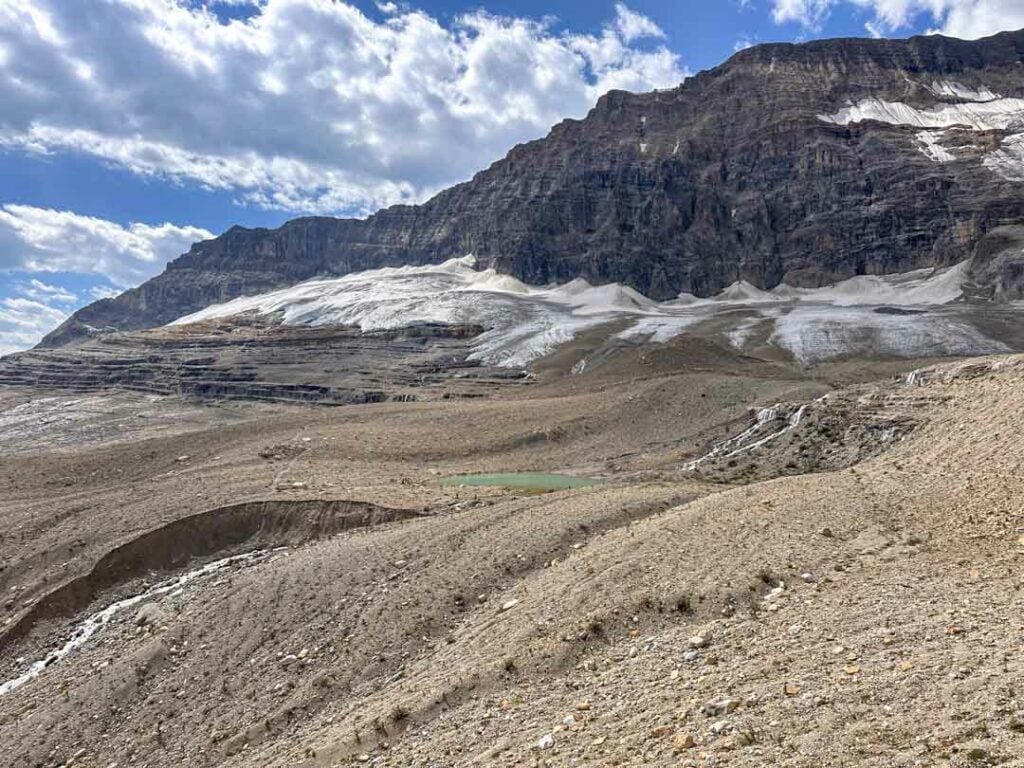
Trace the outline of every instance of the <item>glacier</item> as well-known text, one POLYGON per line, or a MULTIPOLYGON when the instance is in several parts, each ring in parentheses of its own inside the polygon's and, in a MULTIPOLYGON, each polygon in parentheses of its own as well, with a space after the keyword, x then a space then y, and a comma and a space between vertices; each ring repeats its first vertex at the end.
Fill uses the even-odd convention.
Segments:
POLYGON ((741 280, 714 297, 700 298, 687 294, 659 304, 621 283, 595 286, 580 278, 561 285, 532 286, 490 269, 478 271, 473 255, 433 265, 375 269, 335 278, 310 280, 287 288, 214 305, 173 321, 175 326, 252 315, 294 326, 350 326, 365 331, 390 330, 423 323, 480 325, 485 330, 474 339, 470 358, 489 365, 524 368, 586 331, 611 323, 626 324, 610 337, 622 343, 665 343, 687 332, 697 333, 713 318, 725 343, 742 351, 760 341, 786 351, 800 362, 813 363, 853 354, 873 356, 966 355, 1009 351, 1003 343, 987 337, 956 312, 970 265, 966 261, 949 268, 880 276, 858 276, 814 290, 782 284, 767 292, 741 280))

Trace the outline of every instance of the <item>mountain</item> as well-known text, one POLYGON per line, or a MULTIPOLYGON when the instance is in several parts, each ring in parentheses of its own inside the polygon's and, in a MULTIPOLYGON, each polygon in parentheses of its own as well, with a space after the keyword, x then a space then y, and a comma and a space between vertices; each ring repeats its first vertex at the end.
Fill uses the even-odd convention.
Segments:
POLYGON ((162 325, 213 303, 289 285, 316 276, 336 276, 377 267, 436 263, 473 253, 478 263, 536 285, 582 277, 594 284, 620 282, 658 301, 685 292, 707 297, 740 280, 766 290, 781 284, 813 288, 858 275, 877 275, 953 265, 979 252, 973 272, 982 295, 1017 297, 1023 281, 1016 226, 1024 220, 1024 30, 972 42, 934 36, 897 40, 844 39, 753 47, 669 90, 638 94, 615 91, 606 94, 583 120, 563 120, 546 138, 518 146, 489 168, 418 206, 394 206, 365 219, 299 218, 275 230, 232 228, 216 239, 199 243, 142 286, 83 308, 41 342, 58 347, 104 329, 134 330, 162 325))

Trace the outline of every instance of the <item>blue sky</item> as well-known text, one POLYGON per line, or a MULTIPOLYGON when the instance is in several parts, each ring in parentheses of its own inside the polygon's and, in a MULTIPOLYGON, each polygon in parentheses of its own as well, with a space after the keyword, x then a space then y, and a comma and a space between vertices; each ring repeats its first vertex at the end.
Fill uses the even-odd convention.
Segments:
POLYGON ((196 241, 234 225, 275 226, 299 214, 363 215, 390 203, 419 201, 500 158, 513 144, 543 135, 561 117, 580 117, 609 88, 644 90, 675 85, 689 74, 716 65, 747 44, 841 36, 903 36, 937 30, 970 38, 1024 25, 1024 0, 628 0, 520 0, 373 2, 369 0, 109 0, 0 0, 0 354, 27 347, 77 307, 144 281, 196 241))

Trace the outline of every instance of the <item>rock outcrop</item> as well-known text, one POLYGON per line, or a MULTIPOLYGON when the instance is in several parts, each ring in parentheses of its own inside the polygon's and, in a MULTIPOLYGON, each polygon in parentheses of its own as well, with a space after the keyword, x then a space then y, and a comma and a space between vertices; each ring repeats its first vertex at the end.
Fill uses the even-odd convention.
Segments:
POLYGON ((942 140, 956 143, 954 152, 918 126, 870 119, 839 121, 822 118, 868 99, 920 110, 1002 98, 1012 105, 1024 94, 1024 30, 970 42, 936 36, 897 40, 850 39, 756 46, 672 89, 644 94, 608 92, 584 120, 565 120, 544 139, 515 147, 503 160, 421 205, 392 207, 363 220, 302 217, 274 230, 233 228, 214 240, 198 243, 153 280, 120 296, 85 307, 44 340, 43 346, 58 346, 108 328, 127 330, 157 326, 212 303, 316 277, 390 265, 432 263, 473 252, 485 264, 537 284, 583 277, 595 283, 622 282, 657 300, 685 292, 708 296, 741 279, 767 289, 779 284, 818 285, 860 274, 880 274, 954 263, 970 256, 987 231, 1024 222, 1024 149, 1016 168, 1017 115, 993 130, 982 124, 942 140), (985 160, 1001 152, 1001 167, 985 160))
POLYGON ((1004 226, 992 230, 979 242, 971 266, 971 276, 982 291, 985 298, 993 298, 1004 301, 1024 299, 1024 226, 1004 226))
POLYGON ((505 385, 526 382, 521 371, 489 367, 468 359, 471 340, 483 330, 478 326, 416 324, 400 330, 367 332, 345 327, 298 328, 255 322, 228 322, 134 332, 116 332, 89 339, 69 349, 38 349, 17 353, 0 360, 0 386, 92 393, 115 389, 152 395, 179 395, 201 401, 238 400, 329 405, 458 398, 484 396, 505 385))

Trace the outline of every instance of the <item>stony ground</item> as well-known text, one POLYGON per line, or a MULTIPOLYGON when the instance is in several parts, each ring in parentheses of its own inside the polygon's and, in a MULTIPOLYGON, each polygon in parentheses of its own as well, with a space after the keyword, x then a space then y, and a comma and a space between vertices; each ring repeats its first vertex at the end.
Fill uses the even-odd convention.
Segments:
MULTIPOLYGON (((849 366, 812 373, 753 363, 744 377, 707 359, 682 373, 656 353, 601 375, 550 379, 515 397, 467 402, 387 404, 331 410, 262 411, 184 434, 154 431, 63 451, 10 454, 0 462, 1 621, 9 632, 47 591, 86 571, 115 546, 184 516, 250 499, 356 499, 426 512, 422 517, 311 540, 271 559, 222 573, 119 615, 88 644, 0 700, 0 762, 14 766, 597 765, 971 766, 1024 764, 1024 621, 1020 614, 1024 544, 1024 359, 931 367, 907 384, 906 365, 874 367, 878 383, 846 385, 859 377, 849 366), (746 427, 749 407, 814 400, 831 391, 843 407, 818 421, 848 439, 833 469, 784 477, 704 478, 680 470, 717 440, 746 427), (573 470, 604 479, 594 488, 537 495, 439 486, 437 477, 461 471, 573 470), (880 452, 856 447, 859 402, 873 419, 911 419, 914 428, 880 452)), ((113 589, 82 596, 82 606, 35 622, 23 638, 0 644, 0 678, 9 679, 67 635, 78 618, 165 576, 143 565, 113 589)), ((758 466, 786 468, 800 441, 758 448, 758 466)), ((828 442, 812 429, 799 438, 818 446, 828 442)))

